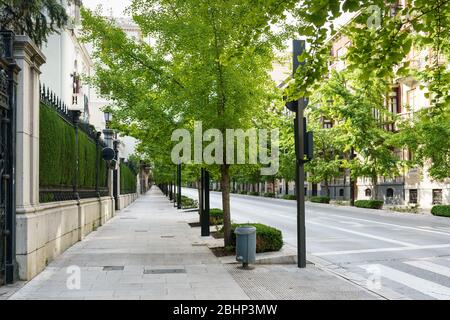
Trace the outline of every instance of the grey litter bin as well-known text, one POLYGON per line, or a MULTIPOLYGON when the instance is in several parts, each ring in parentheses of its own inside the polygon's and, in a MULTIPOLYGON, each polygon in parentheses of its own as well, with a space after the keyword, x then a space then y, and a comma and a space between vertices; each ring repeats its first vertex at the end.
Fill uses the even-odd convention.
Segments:
POLYGON ((243 268, 248 267, 248 263, 254 263, 256 259, 256 228, 251 226, 243 226, 235 228, 236 240, 236 260, 243 263, 243 268))

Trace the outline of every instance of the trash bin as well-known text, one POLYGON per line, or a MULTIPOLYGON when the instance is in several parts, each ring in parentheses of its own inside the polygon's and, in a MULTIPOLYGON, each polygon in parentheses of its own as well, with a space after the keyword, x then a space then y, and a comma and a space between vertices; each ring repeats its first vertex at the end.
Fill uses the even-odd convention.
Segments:
POLYGON ((251 226, 242 226, 235 229, 236 239, 236 260, 243 263, 244 268, 248 267, 248 263, 254 263, 256 258, 256 228, 251 226))

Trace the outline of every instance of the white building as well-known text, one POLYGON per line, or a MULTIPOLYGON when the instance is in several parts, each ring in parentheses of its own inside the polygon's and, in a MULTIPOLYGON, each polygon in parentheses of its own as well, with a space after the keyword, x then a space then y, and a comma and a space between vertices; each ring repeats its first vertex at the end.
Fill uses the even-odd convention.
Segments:
MULTIPOLYGON (((102 131, 106 126, 103 110, 110 102, 99 96, 95 88, 91 87, 83 78, 93 76, 95 71, 91 57, 91 47, 80 42, 79 38, 81 25, 80 8, 83 5, 81 0, 71 1, 64 0, 63 3, 66 6, 69 17, 69 23, 67 27, 59 33, 55 33, 49 36, 47 43, 43 45, 42 51, 47 58, 47 63, 42 66, 41 84, 50 90, 64 103, 69 107, 73 105, 74 101, 74 94, 78 95, 77 103, 83 109, 82 119, 95 127, 97 131, 102 131)), ((135 152, 136 140, 130 137, 120 137, 121 142, 119 148, 121 158, 127 158, 135 152)), ((124 26, 124 30, 132 36, 141 38, 140 31, 137 27, 132 25, 127 19, 120 19, 124 26)))

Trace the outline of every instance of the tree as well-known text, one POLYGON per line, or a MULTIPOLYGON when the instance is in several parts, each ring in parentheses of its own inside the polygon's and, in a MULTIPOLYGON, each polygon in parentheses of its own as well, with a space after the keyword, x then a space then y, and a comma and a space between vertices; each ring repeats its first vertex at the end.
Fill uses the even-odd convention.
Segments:
POLYGON ((13 31, 17 34, 27 34, 39 47, 45 42, 49 34, 56 32, 62 28, 67 24, 68 18, 65 7, 56 0, 0 0, 0 30, 9 30, 13 31))
MULTIPOLYGON (((94 43, 97 66, 97 74, 94 81, 105 95, 113 100, 117 114, 121 114, 119 122, 137 128, 136 136, 142 136, 145 129, 166 132, 175 128, 192 129, 194 121, 202 121, 203 129, 217 128, 223 135, 226 129, 246 129, 258 126, 267 113, 275 87, 269 75, 276 48, 281 48, 281 41, 270 27, 270 23, 275 23, 282 18, 287 5, 294 5, 296 1, 244 1, 240 0, 222 1, 179 0, 170 2, 153 0, 134 0, 129 11, 144 33, 156 41, 151 47, 143 43, 134 43, 111 23, 84 10, 82 14, 86 40, 94 43)), ((219 164, 224 220, 225 245, 231 244, 230 191, 231 166, 223 151, 223 162, 219 164)), ((160 151, 167 158, 172 148, 169 140, 170 134, 158 137, 153 135, 154 141, 142 139, 143 148, 154 154, 160 151)))
POLYGON ((308 162, 305 166, 308 181, 312 183, 323 183, 326 196, 330 197, 330 192, 329 185, 332 178, 340 176, 344 158, 343 155, 344 146, 341 139, 335 138, 340 136, 342 133, 339 127, 329 128, 324 128, 322 119, 324 114, 313 112, 308 117, 308 129, 314 133, 314 157, 311 162, 308 162))
POLYGON ((374 189, 372 195, 375 200, 378 196, 377 189, 378 177, 394 177, 398 175, 401 165, 400 160, 394 152, 398 146, 395 139, 395 133, 386 129, 393 121, 393 117, 384 105, 384 98, 386 91, 386 84, 381 80, 376 81, 372 80, 362 82, 360 78, 347 71, 341 72, 333 71, 330 78, 324 82, 313 98, 320 106, 317 111, 327 119, 333 119, 334 125, 333 130, 337 130, 338 134, 328 136, 331 144, 339 146, 342 153, 347 153, 353 150, 357 154, 356 158, 343 160, 343 167, 350 169, 353 178, 364 177, 371 177, 374 189))

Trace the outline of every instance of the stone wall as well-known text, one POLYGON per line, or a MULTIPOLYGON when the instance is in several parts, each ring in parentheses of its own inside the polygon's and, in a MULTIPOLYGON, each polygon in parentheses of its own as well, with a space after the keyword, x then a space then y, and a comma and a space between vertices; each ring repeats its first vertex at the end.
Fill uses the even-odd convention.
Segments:
POLYGON ((137 193, 133 193, 133 194, 120 195, 119 198, 119 208, 117 209, 121 210, 127 207, 128 206, 138 198, 138 194, 137 193))
POLYGON ((79 201, 64 201, 38 205, 34 209, 18 212, 16 219, 16 257, 19 268, 19 279, 24 280, 30 280, 40 272, 53 260, 67 249, 110 219, 114 216, 113 206, 114 202, 110 196, 101 198, 83 199, 79 201))

